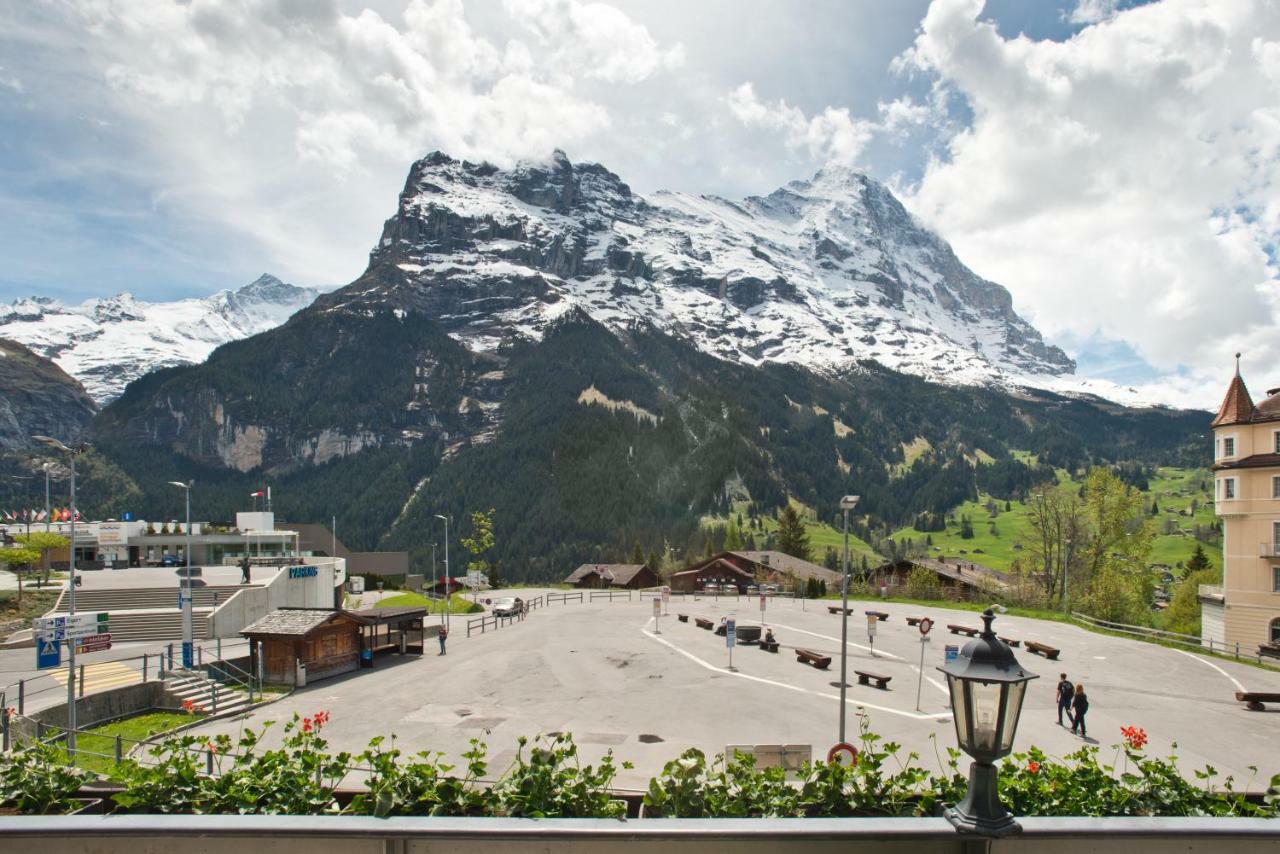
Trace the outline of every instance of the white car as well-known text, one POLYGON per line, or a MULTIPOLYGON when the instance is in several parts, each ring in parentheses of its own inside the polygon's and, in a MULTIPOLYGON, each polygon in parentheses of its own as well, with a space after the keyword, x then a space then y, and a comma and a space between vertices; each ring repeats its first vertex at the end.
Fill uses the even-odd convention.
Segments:
POLYGON ((492 606, 492 615, 501 617, 516 616, 520 610, 520 605, 516 598, 504 598, 495 601, 492 606))

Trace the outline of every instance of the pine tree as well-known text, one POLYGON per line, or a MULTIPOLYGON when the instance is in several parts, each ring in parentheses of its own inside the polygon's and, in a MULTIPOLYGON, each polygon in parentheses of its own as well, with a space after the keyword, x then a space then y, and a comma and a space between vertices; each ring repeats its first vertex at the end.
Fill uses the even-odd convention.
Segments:
POLYGON ((1159 507, 1157 501, 1153 500, 1152 502, 1150 514, 1153 516, 1157 516, 1159 513, 1159 507))
POLYGON ((729 551, 737 551, 742 549, 742 541, 738 524, 731 518, 728 523, 725 534, 724 546, 724 550, 729 551))
POLYGON ((1188 573, 1205 570, 1210 568, 1210 562, 1201 544, 1197 543, 1194 553, 1187 562, 1186 567, 1188 573))
POLYGON ((777 549, 785 553, 803 560, 808 560, 810 555, 810 547, 808 533, 794 508, 788 503, 780 515, 777 536, 777 549))
POLYGON ((634 543, 631 559, 632 564, 644 564, 644 554, 638 538, 634 543))

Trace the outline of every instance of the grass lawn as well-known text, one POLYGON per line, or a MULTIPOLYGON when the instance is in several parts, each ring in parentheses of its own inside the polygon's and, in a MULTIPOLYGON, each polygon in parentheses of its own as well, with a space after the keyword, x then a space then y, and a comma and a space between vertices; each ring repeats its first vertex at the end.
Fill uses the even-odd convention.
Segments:
MULTIPOLYGON (((431 599, 413 592, 406 592, 394 596, 383 598, 374 607, 427 607, 430 613, 436 614, 445 612, 446 606, 444 602, 431 599)), ((483 610, 482 606, 474 603, 455 593, 450 599, 447 608, 448 612, 460 614, 477 612, 483 610)))
MULTIPOLYGON (((976 501, 965 502, 953 511, 954 521, 949 522, 945 531, 926 533, 903 527, 892 538, 901 543, 909 539, 918 544, 930 538, 932 542, 931 555, 965 556, 977 563, 1007 571, 1030 539, 1030 525, 1026 505, 1019 501, 1009 502, 1010 509, 1005 511, 1006 502, 983 495, 976 501), (973 537, 967 540, 960 536, 960 520, 967 515, 972 523, 973 537), (997 516, 991 516, 986 506, 989 500, 997 506, 997 516)), ((1159 512, 1151 518, 1157 530, 1149 560, 1150 564, 1165 564, 1174 567, 1189 560, 1195 549, 1194 528, 1198 524, 1206 529, 1216 521, 1211 499, 1212 479, 1206 470, 1169 467, 1160 467, 1150 482, 1146 495, 1155 501, 1159 512), (1193 515, 1191 507, 1194 500, 1196 507, 1193 515)), ((1214 567, 1221 567, 1221 545, 1206 542, 1203 549, 1214 567)), ((1067 483, 1066 472, 1059 471, 1060 480, 1067 483)))
POLYGON ((18 592, 14 590, 0 591, 0 623, 7 623, 13 621, 20 621, 24 627, 29 626, 32 619, 42 615, 52 608, 60 594, 60 589, 45 588, 39 589, 24 584, 21 602, 18 602, 18 592))
POLYGON ((111 777, 115 770, 114 754, 116 735, 122 736, 122 755, 126 755, 136 743, 158 734, 192 722, 203 716, 169 712, 150 712, 91 728, 89 733, 81 733, 77 739, 77 766, 104 777, 111 777))

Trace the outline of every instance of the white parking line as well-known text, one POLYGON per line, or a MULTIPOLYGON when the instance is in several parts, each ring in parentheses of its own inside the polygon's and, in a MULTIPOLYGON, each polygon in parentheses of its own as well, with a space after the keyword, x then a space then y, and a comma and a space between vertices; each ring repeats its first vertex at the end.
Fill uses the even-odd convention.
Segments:
MULTIPOLYGON (((642 633, 651 639, 666 646, 703 667, 714 672, 811 695, 839 701, 839 694, 831 694, 735 671, 730 671, 725 668, 714 665, 662 638, 650 631, 647 626, 652 622, 652 617, 641 629, 642 633)), ((846 703, 918 720, 937 721, 941 722, 950 720, 950 713, 928 714, 905 711, 864 702, 847 696, 846 703)))
POLYGON ((1177 652, 1202 663, 1212 668, 1231 681, 1239 692, 1245 693, 1246 689, 1240 682, 1217 665, 1210 661, 1183 650, 1170 647, 1171 651, 1177 652))
MULTIPOLYGON (((790 631, 794 631, 829 640, 839 644, 840 638, 813 632, 777 623, 772 623, 771 627, 781 628, 790 631)), ((899 656, 882 650, 874 653, 876 657, 884 657, 899 660, 904 660, 899 656)), ((849 641, 847 645, 871 652, 871 647, 859 644, 849 641)))

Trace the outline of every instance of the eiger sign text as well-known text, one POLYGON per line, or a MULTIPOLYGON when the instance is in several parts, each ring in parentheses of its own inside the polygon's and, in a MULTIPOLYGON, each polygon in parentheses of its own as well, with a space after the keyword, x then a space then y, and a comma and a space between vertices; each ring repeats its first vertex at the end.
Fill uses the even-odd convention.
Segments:
POLYGON ((314 577, 318 575, 318 568, 314 566, 297 566, 289 568, 289 578, 293 579, 314 577))

